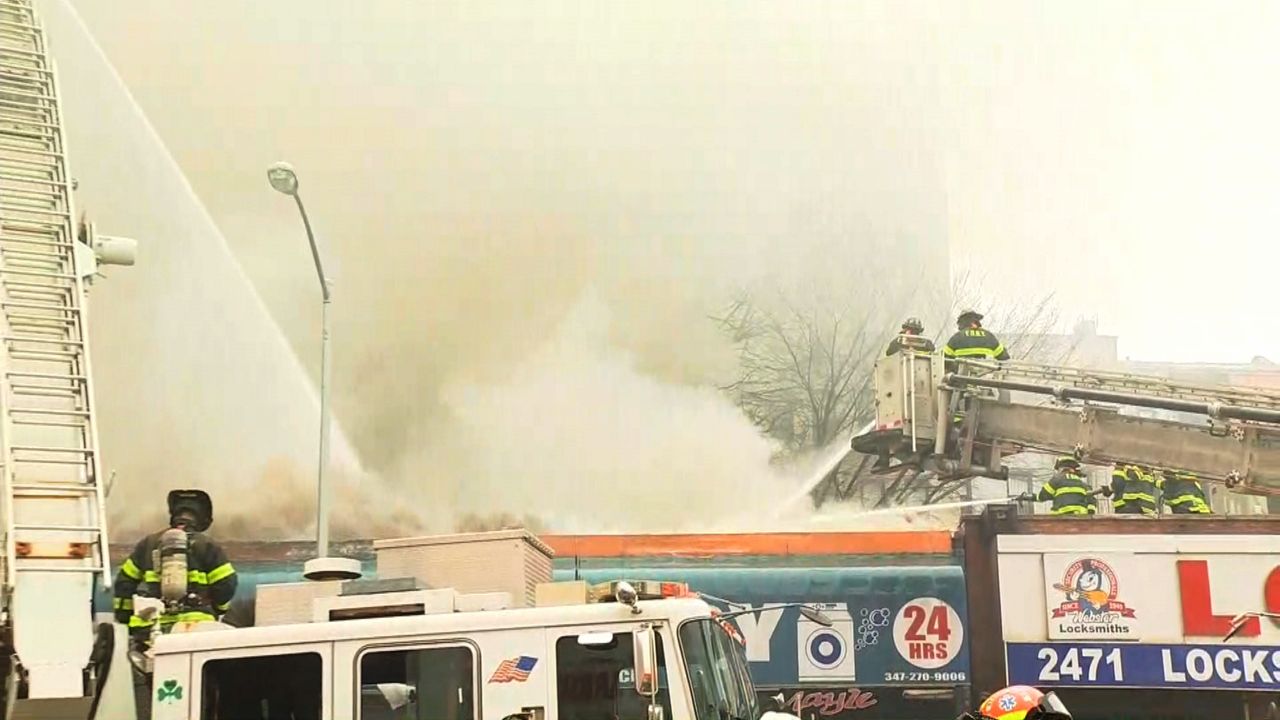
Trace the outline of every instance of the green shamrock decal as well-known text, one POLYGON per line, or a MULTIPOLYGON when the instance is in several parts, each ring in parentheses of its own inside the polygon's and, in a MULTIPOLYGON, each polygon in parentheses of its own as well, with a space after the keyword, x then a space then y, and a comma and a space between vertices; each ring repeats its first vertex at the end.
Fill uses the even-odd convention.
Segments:
POLYGON ((183 696, 183 689, 176 680, 165 680, 157 691, 157 702, 176 702, 181 700, 183 696))

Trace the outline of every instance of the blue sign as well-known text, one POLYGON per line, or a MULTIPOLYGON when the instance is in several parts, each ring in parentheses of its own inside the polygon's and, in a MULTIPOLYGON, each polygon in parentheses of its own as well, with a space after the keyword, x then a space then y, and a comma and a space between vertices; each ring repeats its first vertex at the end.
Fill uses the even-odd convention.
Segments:
POLYGON ((629 567, 577 569, 574 574, 593 583, 616 578, 669 580, 688 583, 693 590, 712 596, 705 599, 724 610, 756 608, 799 602, 820 606, 833 622, 829 629, 807 620, 794 607, 740 615, 733 620, 745 642, 753 683, 762 688, 966 685, 969 681, 968 641, 965 625, 965 599, 962 569, 954 566, 850 567, 629 567), (714 598, 732 600, 732 606, 717 603, 714 598))
POLYGON ((1191 645, 1044 643, 1011 643, 1006 646, 1008 677, 1010 684, 1023 684, 1042 687, 1116 687, 1251 690, 1280 692, 1280 647, 1239 645, 1191 645))

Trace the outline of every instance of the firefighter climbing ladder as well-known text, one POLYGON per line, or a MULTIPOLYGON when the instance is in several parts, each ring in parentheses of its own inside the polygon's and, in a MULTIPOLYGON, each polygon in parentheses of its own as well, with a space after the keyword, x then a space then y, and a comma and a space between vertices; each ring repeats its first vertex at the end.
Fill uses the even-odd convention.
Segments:
POLYGON ((93 641, 88 602, 95 578, 109 583, 106 529, 92 391, 81 253, 93 251, 77 238, 54 67, 31 0, 0 0, 0 464, 0 519, 5 533, 2 566, 4 614, 25 679, 24 693, 30 698, 81 698, 85 693, 83 671, 93 641), (50 624, 58 624, 59 633, 49 633, 50 624))

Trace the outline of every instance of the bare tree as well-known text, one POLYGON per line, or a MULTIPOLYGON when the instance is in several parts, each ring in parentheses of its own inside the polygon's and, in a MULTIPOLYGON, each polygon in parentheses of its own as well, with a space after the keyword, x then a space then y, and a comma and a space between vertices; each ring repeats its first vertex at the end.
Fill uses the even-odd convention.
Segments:
POLYGON ((871 371, 883 334, 869 313, 841 307, 800 309, 785 302, 779 310, 766 309, 744 297, 737 298, 717 321, 738 346, 740 372, 736 380, 723 388, 762 430, 782 443, 790 453, 826 447, 838 438, 848 436, 852 427, 866 420, 871 404, 871 371))
MULTIPOLYGON (((797 455, 847 440, 874 415, 874 367, 904 316, 912 314, 939 317, 940 311, 920 312, 911 306, 922 294, 914 291, 892 296, 862 292, 843 302, 816 301, 800 306, 783 297, 769 304, 741 293, 715 321, 738 347, 738 375, 724 389, 759 428, 782 444, 787 454, 797 455)), ((836 465, 812 493, 815 504, 858 497, 865 506, 881 507, 913 502, 937 502, 951 497, 965 489, 964 481, 940 480, 931 474, 904 469, 888 475, 874 474, 867 458, 847 459, 836 465)), ((962 306, 979 307, 987 317, 985 324, 1004 339, 1015 359, 1060 346, 1060 336, 1050 333, 1060 321, 1052 295, 1006 307, 982 307, 977 289, 982 285, 972 273, 962 273, 951 287, 949 315, 954 318, 962 306)), ((937 328, 938 346, 948 340, 951 331, 937 328)))

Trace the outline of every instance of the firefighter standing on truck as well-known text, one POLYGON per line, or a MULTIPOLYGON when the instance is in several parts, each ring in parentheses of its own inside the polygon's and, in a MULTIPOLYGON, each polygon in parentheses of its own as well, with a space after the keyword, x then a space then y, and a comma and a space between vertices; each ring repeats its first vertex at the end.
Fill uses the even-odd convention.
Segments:
POLYGON ((1034 499, 1042 502, 1051 501, 1050 515, 1095 515, 1097 510, 1096 500, 1090 487, 1082 476, 1080 462, 1073 456, 1061 456, 1055 463, 1056 474, 1042 487, 1034 499))
POLYGON ((1164 503, 1169 506, 1173 514, 1211 514, 1211 510, 1204 490, 1197 476, 1193 473, 1181 471, 1169 471, 1162 474, 1157 483, 1162 492, 1164 503))
POLYGON ((168 494, 169 525, 166 529, 144 537, 120 567, 114 586, 114 611, 117 622, 128 623, 131 639, 142 644, 148 644, 154 620, 140 617, 134 613, 133 600, 135 595, 154 598, 161 598, 159 556, 161 536, 171 528, 179 528, 187 532, 187 595, 177 612, 167 612, 159 616, 160 630, 167 632, 175 623, 214 621, 228 610, 237 586, 237 576, 223 549, 211 538, 204 533, 212 523, 212 505, 208 494, 198 490, 174 490, 168 494))
POLYGON ((1153 517, 1157 515, 1156 484, 1154 476, 1148 469, 1132 464, 1125 465, 1117 464, 1112 473, 1111 489, 1114 500, 1113 504, 1116 514, 1137 514, 1153 517))

